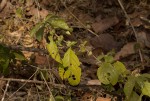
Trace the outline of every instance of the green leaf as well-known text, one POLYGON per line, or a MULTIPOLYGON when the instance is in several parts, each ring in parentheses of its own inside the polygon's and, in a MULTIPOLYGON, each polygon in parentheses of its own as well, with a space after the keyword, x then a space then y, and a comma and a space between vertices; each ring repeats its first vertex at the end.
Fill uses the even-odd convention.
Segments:
POLYGON ((36 35, 38 32, 38 38, 39 36, 39 34, 43 34, 42 31, 43 33, 43 29, 45 24, 40 22, 41 23, 37 23, 31 30, 30 33, 31 37, 36 37, 37 35, 36 35))
POLYGON ((9 73, 9 69, 8 68, 10 60, 8 59, 6 60, 5 61, 5 62, 0 63, 0 67, 4 68, 3 69, 2 72, 5 76, 6 75, 9 73))
POLYGON ((68 79, 71 74, 71 70, 69 69, 67 69, 64 74, 63 79, 68 79))
POLYGON ((59 68, 59 74, 62 80, 67 79, 68 79, 69 84, 73 86, 75 86, 79 84, 80 83, 81 73, 81 68, 73 66, 69 67, 66 68, 60 65, 59 68))
POLYGON ((150 74, 144 73, 146 74, 143 74, 140 76, 150 79, 150 74))
POLYGON ((22 17, 23 13, 23 11, 21 7, 16 10, 16 14, 20 19, 22 17))
POLYGON ((140 98, 140 97, 137 93, 133 91, 130 97, 127 101, 141 101, 140 98))
POLYGON ((17 60, 26 60, 26 59, 23 53, 19 51, 17 52, 14 51, 12 52, 17 60))
POLYGON ((47 49, 51 56, 54 60, 60 63, 62 63, 61 58, 59 54, 57 46, 53 40, 51 40, 49 44, 46 45, 47 49))
POLYGON ((46 22, 48 22, 52 27, 57 28, 63 29, 71 32, 74 30, 71 28, 69 28, 69 27, 65 21, 66 20, 64 20, 61 18, 57 16, 53 16, 49 15, 48 16, 45 21, 46 22))
POLYGON ((55 101, 65 101, 64 97, 59 95, 55 97, 55 101))
POLYGON ((7 75, 9 71, 8 67, 9 65, 10 59, 10 54, 11 56, 10 52, 11 51, 7 48, 1 45, 0 46, 0 71, 5 75, 7 75))
POLYGON ((134 86, 139 89, 143 88, 145 80, 146 82, 147 80, 147 78, 141 76, 137 76, 135 79, 135 80, 138 85, 139 86, 134 86))
POLYGON ((64 68, 63 68, 59 66, 58 70, 59 74, 59 75, 63 81, 64 78, 64 74, 65 72, 64 68))
POLYGON ((62 44, 61 44, 64 38, 63 35, 59 35, 61 36, 58 36, 57 41, 56 40, 57 45, 62 46, 62 44))
POLYGON ((104 63, 98 68, 97 73, 98 79, 104 84, 109 84, 112 83, 110 84, 115 85, 118 81, 119 74, 118 73, 116 69, 109 63, 104 63))
POLYGON ((148 82, 144 82, 144 87, 140 90, 142 90, 142 94, 145 95, 149 96, 150 98, 150 83, 148 82))
POLYGON ((68 79, 69 84, 73 86, 75 86, 79 84, 80 83, 81 73, 81 69, 82 68, 73 66, 68 68, 69 69, 70 69, 71 74, 69 78, 68 79))
POLYGON ((76 44, 78 42, 72 41, 67 41, 66 43, 67 47, 70 47, 76 44))
POLYGON ((126 96, 127 99, 129 99, 132 93, 133 89, 135 85, 135 79, 137 79, 133 76, 129 76, 131 77, 128 77, 128 81, 126 82, 124 88, 124 92, 126 96))
POLYGON ((114 60, 113 56, 105 55, 104 58, 105 62, 112 63, 114 60))
POLYGON ((36 39, 39 41, 41 41, 43 37, 44 31, 45 26, 44 28, 44 26, 40 28, 36 33, 36 39))
POLYGON ((80 65, 80 63, 78 57, 75 55, 74 50, 73 52, 71 48, 69 48, 65 54, 63 60, 62 58, 63 66, 66 67, 72 67, 70 66, 79 67, 80 65))
POLYGON ((114 63, 113 66, 115 67, 119 74, 121 74, 125 72, 126 70, 125 65, 121 62, 118 61, 114 63))
POLYGON ((55 101, 55 99, 53 95, 51 94, 49 98, 49 101, 55 101))
POLYGON ((40 70, 40 77, 43 81, 45 78, 46 82, 49 78, 50 77, 47 70, 40 70))

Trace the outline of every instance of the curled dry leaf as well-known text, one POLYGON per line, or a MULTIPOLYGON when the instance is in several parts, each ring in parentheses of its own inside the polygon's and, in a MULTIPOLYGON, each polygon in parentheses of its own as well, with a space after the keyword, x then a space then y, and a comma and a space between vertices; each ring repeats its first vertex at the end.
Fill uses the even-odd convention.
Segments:
POLYGON ((32 37, 28 34, 24 35, 26 36, 23 36, 22 40, 20 40, 20 43, 25 47, 33 47, 34 43, 34 41, 32 37))
POLYGON ((26 59, 30 60, 30 58, 32 55, 33 53, 34 55, 34 52, 22 51, 22 52, 24 55, 26 59))
POLYGON ((116 60, 118 60, 122 57, 126 57, 135 53, 134 46, 136 43, 137 42, 129 42, 131 43, 126 43, 128 44, 124 45, 122 49, 117 53, 116 54, 114 58, 116 60))
POLYGON ((99 97, 95 100, 98 101, 111 101, 111 98, 107 98, 99 97))
POLYGON ((119 19, 116 17, 109 17, 111 18, 106 18, 98 22, 93 23, 92 26, 93 30, 97 33, 101 33, 111 27, 115 25, 119 22, 119 19))

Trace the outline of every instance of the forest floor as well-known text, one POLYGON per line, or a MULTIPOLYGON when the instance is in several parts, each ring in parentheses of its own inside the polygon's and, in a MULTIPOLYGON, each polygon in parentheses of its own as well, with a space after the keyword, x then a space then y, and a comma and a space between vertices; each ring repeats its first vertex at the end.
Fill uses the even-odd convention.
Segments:
MULTIPOLYGON (((22 52, 26 59, 25 61, 17 60, 14 62, 10 62, 8 68, 9 73, 6 75, 0 74, 0 95, 1 101, 71 101, 122 101, 126 98, 123 92, 122 93, 123 88, 119 84, 115 85, 113 89, 108 86, 103 85, 98 79, 97 74, 97 70, 99 67, 96 58, 102 54, 112 53, 115 61, 121 61, 129 71, 133 74, 137 74, 150 73, 150 2, 149 0, 120 0, 123 1, 119 4, 117 0, 0 0, 0 43, 5 46, 12 50, 18 51, 22 52), (41 42, 30 36, 30 32, 33 27, 38 23, 44 20, 48 14, 56 15, 64 19, 69 26, 73 28, 73 32, 69 35, 63 34, 63 40, 75 42, 76 44, 72 46, 81 63, 82 76, 79 85, 75 86, 69 85, 67 81, 62 81, 58 73, 58 65, 55 60, 50 57, 46 49, 46 43, 47 39, 45 38, 49 32, 45 31, 41 42), (43 73, 41 76, 41 72, 43 73)), ((62 54, 66 51, 66 46, 59 47, 62 54)), ((143 97, 143 101, 148 101, 149 98, 147 96, 143 97)), ((58 36, 60 36, 61 31, 58 30, 58 36)))

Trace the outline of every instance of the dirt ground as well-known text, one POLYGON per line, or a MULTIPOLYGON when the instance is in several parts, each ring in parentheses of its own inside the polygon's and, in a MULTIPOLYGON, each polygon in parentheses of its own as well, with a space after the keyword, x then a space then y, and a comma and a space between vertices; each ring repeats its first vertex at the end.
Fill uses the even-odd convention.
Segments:
MULTIPOLYGON (((0 74, 0 95, 1 101, 70 101, 124 101, 125 96, 121 90, 119 84, 115 85, 113 90, 104 85, 100 83, 97 77, 96 73, 98 68, 97 63, 94 57, 98 57, 102 53, 106 54, 109 52, 115 51, 114 55, 114 59, 120 61, 125 64, 126 68, 134 74, 139 73, 150 73, 150 50, 149 52, 150 44, 150 0, 121 0, 121 4, 119 4, 118 0, 0 0, 0 43, 5 46, 13 50, 19 50, 23 53, 27 60, 25 61, 21 61, 11 62, 9 65, 9 74, 6 75, 0 74), (69 35, 63 34, 64 40, 75 41, 76 43, 73 47, 81 63, 82 74, 80 84, 77 86, 70 86, 67 81, 62 81, 58 73, 57 63, 48 55, 45 45, 46 41, 47 31, 45 31, 42 42, 36 40, 30 36, 30 31, 37 23, 42 21, 49 14, 53 14, 65 19, 68 25, 73 28, 73 32, 69 35), (88 52, 92 52, 92 56, 87 54, 91 54, 88 52), (81 49, 83 46, 86 50, 81 49), (45 76, 41 75, 41 71, 45 76)), ((147 96, 144 96, 142 101, 146 101, 150 100, 147 96)), ((63 54, 66 49, 65 48, 61 50, 63 54)))

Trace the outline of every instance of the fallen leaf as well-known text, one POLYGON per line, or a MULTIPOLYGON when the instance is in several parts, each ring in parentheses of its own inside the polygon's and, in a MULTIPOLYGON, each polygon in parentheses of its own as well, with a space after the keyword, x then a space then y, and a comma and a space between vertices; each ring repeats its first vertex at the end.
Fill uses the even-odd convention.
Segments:
POLYGON ((90 93, 85 93, 82 97, 81 101, 94 101, 94 96, 90 93))
POLYGON ((101 48, 102 50, 107 52, 113 50, 111 49, 118 50, 119 49, 120 43, 118 43, 118 42, 114 40, 113 36, 109 34, 100 34, 97 38, 97 36, 93 38, 92 38, 90 42, 92 46, 96 49, 97 48, 101 48))
POLYGON ((40 17, 44 19, 45 18, 47 18, 45 17, 49 14, 48 10, 47 10, 43 8, 41 9, 43 10, 38 10, 38 8, 33 7, 32 6, 26 14, 27 16, 31 16, 32 14, 35 18, 39 18, 40 17))
POLYGON ((85 24, 90 23, 94 21, 94 17, 93 19, 90 15, 89 17, 89 14, 80 13, 78 17, 79 20, 81 21, 85 24))
POLYGON ((99 97, 95 100, 98 101, 111 101, 111 98, 107 98, 99 97))
POLYGON ((55 2, 55 0, 41 0, 40 5, 41 5, 45 7, 45 6, 49 6, 55 2))
POLYGON ((114 58, 116 60, 118 60, 122 57, 126 57, 135 53, 134 46, 136 43, 137 42, 129 42, 131 43, 126 43, 128 44, 124 45, 122 49, 117 53, 116 54, 114 58))
POLYGON ((24 37, 23 35, 20 41, 21 44, 25 47, 33 47, 34 43, 34 41, 32 37, 28 34, 27 33, 24 37))
POLYGON ((98 80, 89 80, 87 83, 87 85, 101 85, 101 82, 98 80))
POLYGON ((1 0, 0 7, 0 11, 2 11, 7 4, 7 0, 1 0))
POLYGON ((35 56, 35 62, 37 65, 41 65, 42 66, 46 65, 48 61, 47 60, 46 56, 41 55, 37 54, 35 56))
POLYGON ((138 27, 142 25, 144 23, 139 19, 141 18, 133 18, 135 19, 131 20, 131 22, 134 27, 138 27))
MULTIPOLYGON (((7 4, 3 4, 3 5, 1 4, 1 6, 2 8, 0 8, 0 18, 5 19, 7 16, 10 16, 11 13, 13 13, 13 9, 14 9, 13 5, 9 1, 6 2, 7 4), (4 5, 4 6, 3 6, 4 5)), ((5 2, 6 0, 3 0, 5 2)))
POLYGON ((92 26, 93 30, 97 33, 101 33, 111 27, 115 25, 119 22, 119 19, 116 17, 109 17, 111 18, 106 18, 98 22, 93 23, 92 26))
POLYGON ((30 60, 30 58, 32 55, 33 53, 34 55, 34 52, 24 51, 22 51, 26 59, 30 60))
POLYGON ((139 31, 141 32, 137 32, 137 38, 140 44, 140 45, 144 47, 145 46, 149 48, 150 48, 150 35, 147 33, 143 31, 139 31))

